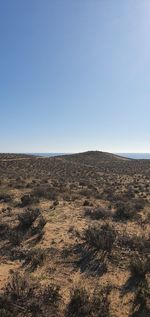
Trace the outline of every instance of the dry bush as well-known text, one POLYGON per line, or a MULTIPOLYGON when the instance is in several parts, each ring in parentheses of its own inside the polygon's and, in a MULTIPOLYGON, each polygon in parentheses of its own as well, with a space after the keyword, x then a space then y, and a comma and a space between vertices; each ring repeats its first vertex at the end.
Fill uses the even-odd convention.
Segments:
POLYGON ((28 297, 32 295, 32 287, 31 287, 28 279, 27 276, 25 276, 21 275, 17 272, 13 274, 11 279, 8 283, 5 290, 5 295, 8 295, 9 297, 12 301, 16 301, 22 299, 22 298, 26 299, 28 297))
POLYGON ((0 225, 0 239, 7 239, 5 238, 9 237, 10 228, 8 224, 6 223, 1 222, 0 225))
POLYGON ((75 252, 80 254, 80 259, 76 262, 78 267, 79 267, 82 272, 86 272, 87 274, 98 275, 100 276, 107 272, 107 266, 108 258, 110 257, 112 249, 114 243, 116 238, 116 234, 114 229, 107 224, 105 224, 101 226, 91 226, 85 230, 85 233, 83 239, 84 239, 84 243, 78 246, 78 247, 75 252))
POLYGON ((24 237, 23 232, 19 231, 16 227, 14 230, 10 230, 9 235, 9 240, 11 244, 11 248, 12 246, 14 247, 18 246, 22 241, 23 237, 24 237))
POLYGON ((139 211, 143 210, 145 206, 146 203, 144 199, 142 198, 137 198, 139 199, 134 199, 134 205, 136 210, 139 211))
POLYGON ((27 265, 29 269, 29 270, 33 271, 38 268, 37 267, 42 265, 46 257, 47 253, 47 251, 46 250, 39 247, 37 247, 32 249, 27 252, 26 252, 24 261, 24 265, 27 265))
POLYGON ((90 308, 90 301, 88 292, 83 288, 77 288, 72 291, 70 301, 68 305, 67 310, 65 316, 68 317, 79 317, 77 316, 84 317, 88 317, 90 314, 91 309, 90 308))
POLYGON ((107 219, 111 217, 111 215, 112 215, 110 210, 105 209, 101 207, 95 209, 87 208, 85 211, 85 216, 89 216, 91 219, 96 220, 103 219, 107 219))
POLYGON ((11 195, 9 195, 9 194, 4 192, 0 192, 0 202, 10 202, 12 199, 11 195))
POLYGON ((32 210, 28 209, 26 210, 22 213, 18 215, 19 225, 19 229, 23 231, 25 231, 29 229, 34 221, 35 221, 37 217, 41 214, 39 209, 32 210))
POLYGON ((114 229, 108 224, 105 224, 100 227, 100 226, 91 226, 87 229, 86 229, 84 238, 85 240, 89 245, 91 247, 97 250, 98 251, 102 250, 104 251, 111 252, 112 248, 116 238, 116 233, 114 229))
POLYGON ((120 201, 116 203, 116 211, 114 217, 115 220, 132 220, 137 219, 138 215, 137 213, 137 209, 136 209, 134 204, 131 202, 126 202, 120 201))
POLYGON ((134 317, 149 317, 150 315, 150 288, 147 282, 147 281, 144 280, 139 284, 137 289, 135 293, 134 299, 131 312, 131 316, 134 317))
POLYGON ((89 294, 89 292, 84 288, 75 288, 71 293, 70 300, 67 307, 65 317, 108 317, 110 316, 109 307, 109 298, 108 300, 109 290, 107 289, 101 289, 99 288, 94 290, 93 294, 89 294))
POLYGON ((22 208, 23 207, 25 207, 34 203, 34 204, 39 202, 38 199, 37 199, 31 195, 27 194, 26 194, 22 196, 21 199, 21 203, 18 205, 22 208))
POLYGON ((150 259, 147 257, 143 257, 139 255, 137 255, 131 260, 130 265, 130 267, 131 277, 136 280, 139 281, 144 280, 146 278, 146 274, 150 272, 150 259))
POLYGON ((128 235, 124 235, 118 238, 118 242, 121 248, 122 247, 132 251, 137 251, 142 254, 148 254, 150 247, 150 241, 149 239, 145 239, 145 237, 137 235, 130 236, 128 235))
POLYGON ((61 299, 60 292, 60 287, 53 284, 49 284, 49 286, 48 284, 44 290, 43 290, 42 294, 43 300, 45 304, 50 304, 57 305, 60 299, 61 299))
POLYGON ((40 198, 44 198, 48 200, 57 200, 57 190, 55 188, 46 186, 40 186, 38 187, 33 189, 32 194, 33 197, 40 199, 40 198))
POLYGON ((60 289, 56 286, 54 284, 50 284, 44 288, 38 283, 31 281, 29 276, 17 273, 14 273, 0 297, 0 316, 3 317, 45 317, 56 317, 60 316, 59 311, 59 304, 61 300, 60 289))

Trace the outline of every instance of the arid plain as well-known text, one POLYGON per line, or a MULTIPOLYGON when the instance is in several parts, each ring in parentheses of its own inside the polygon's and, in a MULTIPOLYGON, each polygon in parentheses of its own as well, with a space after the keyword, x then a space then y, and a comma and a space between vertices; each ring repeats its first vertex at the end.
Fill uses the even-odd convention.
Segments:
POLYGON ((128 159, 104 152, 93 151, 78 154, 47 158, 30 156, 31 155, 0 154, 0 317, 48 317, 52 316, 79 317, 126 317, 131 316, 146 317, 150 316, 150 160, 138 160, 128 159))

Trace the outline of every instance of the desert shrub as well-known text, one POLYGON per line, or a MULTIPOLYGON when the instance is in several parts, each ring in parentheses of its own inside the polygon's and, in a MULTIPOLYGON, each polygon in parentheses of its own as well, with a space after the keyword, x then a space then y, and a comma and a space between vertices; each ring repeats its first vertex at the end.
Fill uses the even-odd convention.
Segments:
POLYGON ((87 185, 87 184, 84 180, 79 182, 79 186, 83 186, 82 187, 87 185))
POLYGON ((12 307, 11 302, 7 295, 3 292, 1 290, 0 297, 0 317, 13 317, 12 310, 13 310, 12 307))
POLYGON ((12 312, 12 308, 11 310, 10 304, 11 304, 8 298, 3 294, 1 294, 0 297, 0 317, 13 317, 12 312))
POLYGON ((56 317, 60 316, 59 313, 59 304, 61 297, 59 293, 59 288, 52 284, 48 285, 44 290, 39 283, 34 282, 26 275, 20 274, 16 272, 12 276, 0 297, 0 316, 3 317, 35 317, 56 317))
POLYGON ((86 188, 81 190, 80 189, 79 194, 88 198, 89 198, 94 195, 93 194, 93 193, 91 189, 88 189, 86 188))
POLYGON ((91 209, 89 208, 85 210, 85 216, 89 216, 91 219, 96 220, 109 218, 111 216, 111 212, 108 210, 101 207, 102 208, 91 209))
POLYGON ((67 310, 65 316, 66 317, 79 317, 77 316, 84 317, 88 317, 90 314, 90 301, 88 292, 83 288, 77 288, 72 291, 70 301, 68 305, 67 310))
POLYGON ((12 200, 11 195, 8 194, 3 192, 0 192, 0 202, 8 202, 12 200))
POLYGON ((131 220, 136 218, 137 216, 137 210, 136 210, 134 205, 132 203, 128 203, 121 201, 119 202, 117 202, 116 206, 116 210, 114 218, 117 220, 131 220))
POLYGON ((83 206, 90 206, 91 205, 89 201, 90 200, 86 200, 83 202, 83 206))
POLYGON ((68 304, 66 312, 65 317, 108 317, 110 316, 109 307, 109 298, 108 300, 109 290, 107 289, 103 289, 99 288, 94 290, 93 294, 89 294, 89 292, 84 288, 75 288, 71 293, 69 304, 68 304))
POLYGON ((132 278, 139 280, 144 280, 146 276, 147 273, 150 272, 150 259, 146 257, 143 257, 139 255, 137 255, 131 260, 130 265, 130 270, 132 278))
POLYGON ((95 317, 110 317, 110 305, 109 296, 111 289, 111 287, 109 286, 105 288, 101 288, 99 287, 95 289, 92 298, 92 303, 91 301, 92 311, 92 316, 95 317))
POLYGON ((77 262, 78 267, 80 267, 81 271, 90 274, 94 275, 98 275, 100 276, 107 272, 107 265, 108 259, 115 241, 116 235, 115 230, 107 224, 105 224, 100 227, 98 226, 92 226, 88 227, 85 231, 84 237, 83 238, 85 242, 80 246, 78 251, 75 251, 81 254, 80 258, 77 262))
POLYGON ((16 229, 12 230, 9 232, 9 238, 11 245, 15 247, 16 246, 18 246, 21 242, 23 238, 23 232, 20 231, 16 229))
POLYGON ((131 186, 130 185, 125 193, 125 195, 129 198, 134 198, 135 195, 134 188, 131 186))
POLYGON ((99 251, 100 250, 110 252, 112 249, 116 236, 115 230, 110 226, 107 224, 105 224, 100 227, 94 226, 93 226, 86 229, 84 238, 87 243, 92 247, 99 251))
POLYGON ((33 271, 36 269, 37 269, 37 267, 42 265, 46 257, 46 250, 45 250, 41 248, 34 248, 30 250, 26 253, 24 263, 24 265, 29 265, 30 270, 33 271))
POLYGON ((0 317, 12 317, 12 315, 10 311, 9 312, 7 308, 0 308, 0 317))
POLYGON ((0 223, 0 238, 3 239, 5 239, 8 235, 9 237, 9 233, 10 229, 8 224, 6 223, 2 223, 4 222, 0 223))
POLYGON ((35 220, 34 224, 33 224, 31 229, 32 235, 38 234, 42 234, 43 231, 42 231, 46 223, 46 221, 42 215, 40 213, 40 216, 35 220))
POLYGON ((58 200, 54 200, 53 205, 53 207, 57 207, 55 206, 59 205, 59 201, 58 200))
POLYGON ((142 253, 148 254, 150 246, 150 241, 142 236, 135 235, 131 236, 127 235, 124 235, 120 237, 119 236, 118 241, 119 245, 124 248, 129 249, 133 251, 137 251, 142 254, 144 254, 142 253))
POLYGON ((85 209, 84 213, 85 217, 88 216, 86 217, 91 217, 92 209, 88 207, 86 208, 85 209))
POLYGON ((142 211, 140 210, 144 209, 145 205, 145 200, 142 198, 137 198, 139 199, 134 199, 134 203, 135 209, 138 211, 142 211))
POLYGON ((150 316, 150 288, 147 282, 147 281, 144 280, 139 284, 137 289, 135 293, 134 299, 131 312, 131 316, 134 317, 146 317, 150 316))
POLYGON ((145 223, 148 223, 149 225, 150 221, 150 213, 149 211, 145 220, 145 223))
POLYGON ((17 272, 15 272, 12 276, 11 280, 8 283, 5 290, 5 296, 7 295, 10 301, 11 299, 14 303, 14 301, 21 300, 22 298, 26 299, 32 295, 32 287, 31 287, 28 279, 27 276, 22 275, 17 272))
POLYGON ((114 190, 111 188, 108 187, 104 189, 103 194, 106 199, 110 201, 113 201, 114 199, 114 190))
POLYGON ((15 228, 11 228, 8 224, 2 223, 0 225, 0 236, 1 240, 4 239, 2 240, 8 239, 11 245, 11 246, 15 246, 19 245, 22 239, 23 235, 23 234, 20 230, 19 232, 15 226, 15 228))
POLYGON ((13 244, 11 248, 11 253, 10 258, 12 261, 17 260, 21 261, 24 260, 25 256, 25 251, 22 247, 22 245, 17 245, 13 246, 13 244))
POLYGON ((60 287, 53 284, 50 284, 46 286, 42 293, 43 301, 45 304, 49 305, 53 305, 57 306, 59 301, 61 300, 60 289, 60 287))
POLYGON ((23 195, 21 198, 21 202, 20 207, 25 207, 32 204, 34 201, 33 197, 31 195, 25 194, 27 195, 23 195))
POLYGON ((63 196, 63 200, 65 201, 69 201, 67 202, 71 201, 71 195, 68 193, 64 192, 63 196))
POLYGON ((28 209, 26 210, 22 213, 18 215, 19 224, 19 228, 24 231, 28 230, 31 226, 32 224, 35 220, 40 214, 40 210, 38 209, 32 210, 28 209))
POLYGON ((80 268, 81 272, 86 272, 86 273, 89 277, 89 274, 93 276, 101 276, 105 273, 107 272, 107 261, 108 263, 107 253, 108 252, 104 251, 101 252, 93 248, 90 248, 89 250, 89 246, 83 246, 80 251, 80 258, 76 263, 78 268, 80 268))
POLYGON ((41 187, 34 188, 32 192, 32 196, 41 199, 39 198, 44 198, 50 200, 57 200, 57 193, 56 189, 50 187, 44 186, 39 186, 41 187))

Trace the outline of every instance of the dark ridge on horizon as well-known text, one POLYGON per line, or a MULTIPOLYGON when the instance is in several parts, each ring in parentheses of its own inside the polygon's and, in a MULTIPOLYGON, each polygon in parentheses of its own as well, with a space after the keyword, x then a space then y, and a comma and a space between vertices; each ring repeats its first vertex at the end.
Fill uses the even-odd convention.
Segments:
POLYGON ((142 160, 150 160, 150 153, 116 153, 106 152, 95 150, 90 150, 88 151, 72 153, 48 153, 50 152, 44 153, 0 153, 0 159, 17 159, 15 158, 21 159, 34 158, 38 157, 43 158, 53 158, 60 157, 73 159, 76 158, 81 158, 85 160, 88 157, 90 159, 105 161, 104 160, 110 161, 111 160, 113 161, 117 159, 118 160, 137 160, 135 161, 142 160))
POLYGON ((82 159, 80 158, 87 159, 85 158, 100 160, 112 160, 116 159, 130 160, 130 158, 125 157, 115 154, 107 152, 99 151, 89 151, 91 150, 83 152, 75 153, 0 153, 0 159, 13 159, 18 158, 22 159, 27 158, 44 157, 46 158, 61 157, 69 159, 76 158, 82 159))

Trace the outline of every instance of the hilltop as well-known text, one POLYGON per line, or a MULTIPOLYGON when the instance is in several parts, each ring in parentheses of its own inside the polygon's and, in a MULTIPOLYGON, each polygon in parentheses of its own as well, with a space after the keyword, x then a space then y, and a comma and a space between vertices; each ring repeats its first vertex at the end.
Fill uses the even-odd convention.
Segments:
POLYGON ((150 277, 148 257, 150 242, 149 238, 150 226, 150 160, 131 160, 109 153, 94 151, 53 157, 37 157, 29 155, 15 154, 0 154, 0 316, 19 317, 47 317, 51 316, 60 317, 106 317, 149 316, 149 287, 150 277), (138 311, 145 315, 133 315, 138 311))

